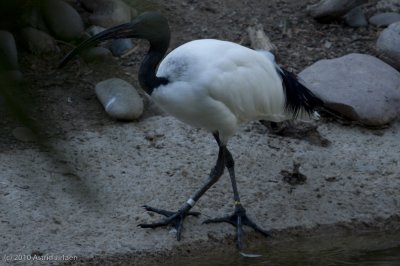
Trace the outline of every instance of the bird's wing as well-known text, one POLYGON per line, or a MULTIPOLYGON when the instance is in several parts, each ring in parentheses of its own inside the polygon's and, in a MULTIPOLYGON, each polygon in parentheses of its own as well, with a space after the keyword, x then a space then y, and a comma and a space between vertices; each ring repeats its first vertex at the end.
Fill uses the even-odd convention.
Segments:
POLYGON ((257 119, 265 119, 275 121, 279 121, 287 119, 284 111, 284 105, 285 99, 281 79, 277 72, 275 64, 261 53, 252 50, 239 45, 228 43, 227 47, 220 52, 220 56, 207 62, 206 71, 203 71, 200 78, 210 97, 225 104, 237 118, 241 122, 257 119))
POLYGON ((157 75, 169 79, 169 84, 156 89, 152 95, 153 99, 166 111, 181 120, 192 125, 204 128, 210 131, 218 131, 227 138, 234 133, 239 123, 255 119, 262 119, 274 121, 284 121, 284 95, 282 87, 282 82, 278 74, 274 63, 261 53, 230 42, 214 40, 197 40, 185 44, 172 51, 160 64, 157 75))

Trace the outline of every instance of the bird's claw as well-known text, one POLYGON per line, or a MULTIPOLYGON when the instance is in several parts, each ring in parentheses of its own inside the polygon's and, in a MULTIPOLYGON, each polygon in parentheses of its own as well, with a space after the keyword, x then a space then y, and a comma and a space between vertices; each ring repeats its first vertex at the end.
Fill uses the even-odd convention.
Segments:
POLYGON ((138 226, 142 228, 153 228, 171 225, 175 228, 177 232, 176 233, 177 240, 180 241, 181 237, 181 233, 183 228, 183 222, 186 216, 193 216, 197 217, 201 214, 198 212, 191 212, 184 210, 180 210, 176 212, 169 211, 155 208, 146 205, 142 206, 148 211, 157 213, 162 215, 166 217, 168 217, 159 222, 147 224, 139 224, 138 226))
POLYGON ((245 209, 241 206, 236 206, 235 211, 232 215, 227 216, 218 218, 210 219, 203 221, 204 224, 215 223, 224 223, 222 222, 228 223, 236 227, 236 234, 237 248, 242 251, 243 245, 242 241, 243 235, 243 231, 242 226, 244 225, 248 226, 252 228, 257 232, 261 234, 266 237, 270 236, 269 235, 266 231, 262 229, 255 223, 249 218, 247 217, 245 209))

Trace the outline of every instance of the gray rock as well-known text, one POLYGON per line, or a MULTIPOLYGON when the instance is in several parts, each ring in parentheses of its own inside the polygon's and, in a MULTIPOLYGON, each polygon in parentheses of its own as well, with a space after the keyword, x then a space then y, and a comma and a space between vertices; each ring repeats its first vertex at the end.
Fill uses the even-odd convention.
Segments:
POLYGON ((134 44, 133 46, 132 40, 128 38, 123 38, 125 39, 116 39, 112 40, 111 47, 111 51, 114 56, 120 56, 127 52, 128 51, 133 48, 134 44))
POLYGON ((106 48, 102 47, 92 47, 85 51, 82 55, 83 59, 87 62, 101 62, 109 60, 112 58, 112 54, 110 50, 106 48))
POLYGON ((398 0, 379 0, 376 5, 377 10, 380 12, 395 12, 400 13, 400 1, 398 0))
POLYGON ((25 24, 28 25, 33 28, 38 29, 47 33, 50 33, 50 31, 47 26, 42 14, 39 8, 37 7, 33 7, 29 9, 28 8, 26 15, 22 16, 22 18, 25 24))
POLYGON ((93 12, 97 9, 99 9, 101 6, 107 4, 105 3, 111 0, 95 0, 97 1, 89 0, 80 0, 80 3, 87 9, 93 12))
POLYGON ((135 18, 138 14, 138 11, 134 8, 129 9, 131 10, 131 19, 135 18))
POLYGON ((344 17, 346 24, 352 27, 364 27, 368 25, 368 22, 365 15, 363 11, 360 7, 356 7, 351 10, 351 11, 347 13, 344 17))
POLYGON ((379 27, 387 26, 393 23, 400 21, 400 13, 388 12, 386 13, 382 13, 374 15, 375 16, 370 17, 369 21, 370 23, 379 27))
POLYGON ((327 60, 321 60, 303 70, 299 75, 303 79, 310 89, 322 98, 326 102, 327 107, 351 119, 356 120, 368 126, 381 126, 390 122, 400 115, 400 73, 389 65, 378 59, 372 56, 363 54, 350 54, 339 58, 327 60))
POLYGON ((50 53, 58 51, 59 49, 53 37, 48 34, 45 32, 29 27, 28 28, 24 28, 21 32, 24 42, 26 46, 32 53, 37 54, 50 53))
POLYGON ((24 127, 16 127, 12 132, 13 136, 18 140, 24 142, 32 142, 37 140, 37 136, 35 135, 33 131, 28 128, 24 127))
POLYGON ((85 30, 85 33, 90 37, 91 37, 105 30, 106 30, 106 28, 94 25, 91 26, 85 30))
POLYGON ((326 49, 330 49, 332 46, 333 45, 332 42, 328 41, 326 41, 324 42, 324 46, 326 49))
POLYGON ((378 50, 382 52, 385 57, 385 59, 389 63, 395 67, 400 70, 400 22, 389 25, 386 29, 382 31, 376 43, 378 50))
POLYGON ((131 7, 121 0, 100 0, 95 2, 91 0, 81 0, 82 4, 93 11, 93 14, 89 18, 89 20, 92 24, 108 28, 116 25, 129 22, 132 18, 132 14, 131 7))
POLYGON ((121 79, 115 78, 105 80, 97 84, 95 88, 97 96, 100 101, 104 107, 106 111, 112 118, 120 120, 133 120, 139 118, 143 112, 143 101, 136 90, 132 85, 125 81, 121 79))
POLYGON ((368 2, 368 0, 321 0, 320 2, 312 5, 307 6, 307 10, 310 15, 315 19, 321 22, 328 22, 340 18, 352 9, 364 3, 368 2))
POLYGON ((0 71, 5 70, 14 70, 18 69, 18 55, 16 47, 16 45, 14 37, 10 32, 6 31, 0 30, 0 71))
POLYGON ((78 12, 71 6, 65 2, 61 0, 44 0, 42 6, 42 12, 45 20, 48 26, 55 36, 63 40, 68 41, 81 38, 84 31, 83 21, 78 12))

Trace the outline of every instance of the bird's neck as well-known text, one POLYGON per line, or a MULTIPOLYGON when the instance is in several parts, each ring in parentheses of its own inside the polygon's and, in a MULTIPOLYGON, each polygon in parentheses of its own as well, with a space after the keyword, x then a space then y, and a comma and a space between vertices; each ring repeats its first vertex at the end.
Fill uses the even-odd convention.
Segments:
POLYGON ((140 67, 139 72, 139 81, 141 86, 145 92, 149 95, 151 95, 154 89, 161 85, 164 85, 168 83, 168 79, 161 77, 157 77, 156 74, 157 68, 167 51, 169 42, 166 42, 162 44, 155 44, 150 41, 150 48, 143 61, 140 67))

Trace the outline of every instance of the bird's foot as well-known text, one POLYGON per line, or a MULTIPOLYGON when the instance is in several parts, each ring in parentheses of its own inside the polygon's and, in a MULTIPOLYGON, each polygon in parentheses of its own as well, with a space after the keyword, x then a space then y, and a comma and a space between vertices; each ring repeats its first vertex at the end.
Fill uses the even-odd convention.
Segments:
POLYGON ((240 250, 244 249, 243 248, 243 241, 242 243, 243 235, 243 231, 242 226, 244 225, 248 226, 252 228, 257 232, 265 236, 266 237, 270 236, 269 235, 266 231, 262 229, 249 218, 248 218, 246 214, 246 210, 244 208, 240 203, 236 203, 235 206, 235 210, 233 214, 232 215, 219 218, 209 219, 202 222, 206 224, 211 223, 220 223, 225 222, 230 224, 236 227, 236 240, 237 248, 240 250))
POLYGON ((148 211, 157 213, 167 217, 163 220, 159 222, 147 224, 139 224, 138 226, 142 228, 153 228, 171 225, 177 230, 176 235, 178 242, 181 238, 181 234, 183 227, 183 222, 187 215, 198 217, 201 214, 198 212, 189 212, 189 209, 181 209, 176 212, 168 211, 151 207, 146 205, 142 206, 148 211))

